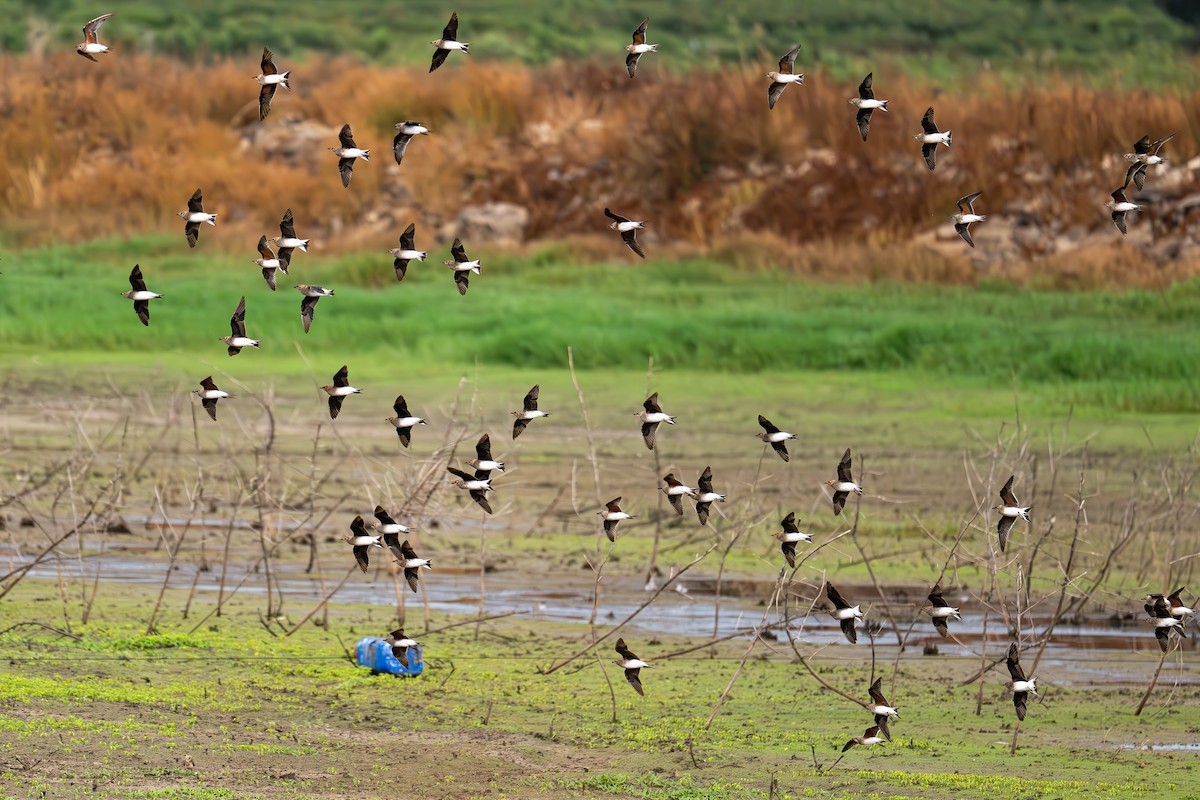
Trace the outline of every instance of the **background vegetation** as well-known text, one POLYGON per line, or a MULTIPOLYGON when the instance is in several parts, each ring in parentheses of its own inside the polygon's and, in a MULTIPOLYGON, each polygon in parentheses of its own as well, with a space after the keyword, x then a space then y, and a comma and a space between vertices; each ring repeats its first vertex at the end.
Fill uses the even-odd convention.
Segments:
MULTIPOLYGON (((559 58, 620 61, 620 48, 643 15, 652 18, 651 41, 660 40, 675 70, 755 58, 760 50, 783 52, 794 39, 806 45, 804 63, 819 63, 844 76, 859 70, 863 61, 895 61, 911 72, 948 78, 964 65, 990 64, 1005 71, 1056 68, 1120 75, 1135 80, 1193 80, 1179 58, 1193 52, 1197 44, 1195 9, 1179 0, 1133 3, 1116 0, 865 0, 853 3, 788 5, 762 0, 712 4, 695 0, 594 3, 582 1, 464 0, 454 5, 462 19, 461 38, 473 42, 478 59, 544 64, 559 58)), ((302 53, 352 53, 376 63, 413 65, 429 62, 428 42, 439 34, 452 6, 427 0, 388 5, 355 0, 339 3, 335 14, 323 3, 305 0, 290 4, 285 25, 276 2, 220 0, 191 4, 140 2, 122 4, 105 34, 124 50, 135 49, 203 60, 256 53, 264 44, 294 60, 302 53)), ((0 11, 9 22, 0 36, 0 44, 8 51, 41 50, 76 43, 82 23, 100 13, 86 1, 68 0, 40 3, 29 0, 3 0, 0 11)))

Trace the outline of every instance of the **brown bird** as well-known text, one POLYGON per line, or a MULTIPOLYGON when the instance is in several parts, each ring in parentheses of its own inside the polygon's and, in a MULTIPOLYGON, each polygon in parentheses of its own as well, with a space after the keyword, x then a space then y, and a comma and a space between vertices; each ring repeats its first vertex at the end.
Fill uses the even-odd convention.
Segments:
POLYGON ((952 619, 961 619, 959 609, 951 606, 944 600, 940 586, 936 584, 927 597, 932 606, 928 611, 936 629, 942 637, 948 637, 948 621, 952 619))
POLYGON ((133 301, 133 307, 136 314, 144 326, 149 326, 149 299, 162 299, 163 295, 148 291, 139 265, 135 264, 130 274, 129 279, 131 290, 122 293, 122 296, 133 301))
POLYGON ((442 37, 431 42, 435 47, 435 51, 432 57, 431 64, 429 71, 431 73, 440 67, 446 60, 451 50, 458 50, 468 55, 470 43, 457 41, 458 21, 457 13, 453 12, 449 21, 443 30, 442 37))
POLYGON ((538 410, 538 402, 540 390, 540 385, 534 385, 524 397, 522 410, 510 412, 514 419, 512 438, 515 440, 525 429, 531 420, 541 417, 549 416, 548 412, 538 410))
POLYGON ((622 520, 635 518, 634 516, 623 511, 620 507, 621 497, 618 497, 606 504, 606 510, 597 513, 603 518, 603 525, 605 533, 610 542, 615 542, 615 531, 618 525, 622 520))
POLYGON ((402 666, 409 667, 409 663, 407 655, 410 647, 419 646, 419 643, 405 635, 403 627, 392 632, 384 641, 391 646, 393 655, 402 666))
POLYGON ((272 99, 278 86, 282 86, 290 90, 288 82, 289 72, 279 73, 274 64, 272 53, 268 48, 264 48, 261 60, 261 73, 253 78, 261 85, 259 97, 259 115, 260 121, 264 120, 270 111, 272 99))
POLYGON ((643 402, 644 410, 635 414, 642 423, 641 431, 645 445, 652 451, 655 447, 655 434, 660 423, 665 422, 669 424, 675 424, 674 417, 664 413, 658 403, 658 394, 656 391, 643 402))
POLYGON ((1027 709, 1027 700, 1029 693, 1037 697, 1036 677, 1027 680, 1019 661, 1019 652, 1017 644, 1013 641, 1008 652, 1006 662, 1012 680, 1004 685, 1014 692, 1013 701, 1019 722, 1025 718, 1027 709))
POLYGON ((789 84, 794 83, 800 85, 804 85, 804 73, 794 73, 794 63, 801 47, 798 43, 780 59, 777 71, 767 73, 766 77, 770 78, 772 82, 768 90, 768 101, 769 109, 773 109, 783 92, 789 84))
POLYGON ((393 407, 396 416, 386 418, 387 422, 391 423, 396 429, 401 444, 406 448, 410 446, 412 428, 418 424, 423 425, 427 424, 425 419, 412 416, 407 407, 406 401, 403 395, 398 395, 393 407))
POLYGON ((851 738, 842 748, 842 753, 846 752, 856 745, 861 745, 868 746, 882 743, 884 739, 878 736, 879 726, 873 726, 866 729, 863 736, 851 738))
POLYGON ((350 386, 348 379, 348 368, 345 364, 333 377, 333 386, 324 386, 320 388, 329 395, 328 402, 329 411, 331 419, 336 419, 341 409, 344 398, 349 395, 356 393, 362 393, 360 389, 350 386))
POLYGON ((640 58, 644 53, 657 53, 657 44, 646 44, 646 33, 649 19, 647 16, 632 34, 632 43, 624 48, 628 53, 625 62, 630 79, 634 78, 640 58))
POLYGON ((488 471, 478 470, 473 476, 454 467, 447 467, 448 471, 457 478, 451 483, 468 492, 471 498, 488 514, 493 514, 492 509, 486 497, 486 491, 493 491, 490 482, 488 471))
POLYGON ((88 21, 82 30, 86 40, 76 46, 77 53, 90 60, 98 63, 93 54, 105 54, 111 51, 109 47, 99 42, 98 37, 99 29, 107 19, 113 16, 112 12, 88 21))
POLYGON ((469 287, 469 273, 481 274, 481 259, 469 260, 464 247, 460 239, 456 238, 452 245, 452 260, 443 261, 444 265, 454 270, 454 279, 460 295, 466 295, 469 287))
POLYGON ((945 144, 947 147, 951 147, 952 137, 951 131, 939 132, 934 119, 934 108, 929 106, 921 121, 923 132, 915 135, 915 139, 922 143, 922 155, 929 170, 934 171, 936 167, 936 148, 939 143, 945 144))
POLYGON ((372 536, 367 533, 363 516, 357 515, 351 525, 351 534, 343 537, 344 541, 352 545, 354 557, 361 571, 365 573, 368 571, 369 562, 368 549, 373 546, 383 548, 380 542, 380 536, 372 536))
POLYGON ((675 477, 673 473, 668 473, 662 480, 668 485, 665 487, 660 487, 660 491, 665 493, 669 501, 679 515, 683 515, 682 497, 686 495, 688 496, 695 497, 696 493, 694 489, 683 484, 675 477))
POLYGON ((610 219, 609 228, 619 233, 627 246, 636 254, 645 259, 645 254, 643 248, 636 238, 637 230, 644 228, 645 221, 632 220, 616 214, 605 206, 604 213, 610 219))
POLYGON ((782 431, 761 414, 757 416, 759 425, 765 430, 755 436, 765 443, 770 445, 784 462, 789 462, 789 455, 785 441, 797 438, 795 434, 782 431))
POLYGON ((216 414, 216 408, 217 402, 221 399, 231 397, 229 394, 219 389, 213 381, 211 376, 204 378, 200 383, 202 389, 193 391, 202 401, 202 405, 214 421, 217 419, 216 414))
POLYGON ((639 695, 644 696, 644 691, 639 677, 640 669, 653 667, 653 665, 638 658, 626 645, 623 638, 619 638, 614 648, 622 658, 613 662, 624 669, 626 679, 639 695))
POLYGON ((828 613, 839 621, 842 632, 851 644, 856 644, 857 638, 855 620, 864 617, 859 605, 851 606, 842 598, 840 594, 828 581, 825 586, 827 598, 835 606, 834 610, 828 613))
POLYGON ((843 510, 850 491, 862 496, 864 489, 853 481, 851 473, 851 449, 847 448, 837 468, 838 478, 827 480, 825 484, 833 488, 832 503, 834 514, 839 515, 843 510))
POLYGON ((185 220, 185 235, 190 247, 194 248, 197 243, 201 224, 206 223, 215 226, 216 213, 208 213, 203 210, 202 189, 198 188, 188 201, 188 209, 176 214, 185 220))
POLYGON ((1017 518, 1029 521, 1029 512, 1032 507, 1021 507, 1012 491, 1012 485, 1016 475, 1012 475, 1000 490, 1001 504, 992 508, 1000 514, 997 527, 998 539, 1001 552, 1004 552, 1013 526, 1017 518))
POLYGON ((244 295, 243 295, 230 320, 231 335, 226 337, 220 337, 220 341, 227 345, 228 353, 231 357, 239 354, 242 348, 247 347, 259 348, 260 344, 259 340, 249 339, 246 334, 245 317, 246 312, 244 295))
POLYGON ((419 572, 421 568, 431 569, 431 561, 417 556, 406 538, 400 545, 402 555, 401 559, 396 559, 396 563, 404 569, 405 578, 412 592, 417 592, 419 581, 419 572))
POLYGON ((404 279, 410 261, 415 260, 424 261, 427 255, 426 251, 415 250, 415 223, 410 223, 399 238, 400 247, 388 251, 394 258, 394 267, 396 278, 398 282, 404 279))
POLYGON ((790 512, 781 522, 782 531, 773 532, 772 536, 781 542, 781 549, 791 568, 795 568, 796 543, 801 542, 811 543, 813 538, 810 534, 799 531, 795 518, 795 512, 790 512))
POLYGON ((339 157, 338 168, 339 174, 344 187, 348 188, 352 178, 354 161, 360 157, 364 162, 369 162, 369 149, 358 148, 354 141, 351 129, 349 124, 344 124, 339 133, 339 147, 328 149, 339 157))
POLYGON ((877 678, 870 687, 869 692, 872 703, 869 709, 874 715, 874 721, 884 735, 887 740, 891 741, 890 731, 888 727, 889 719, 899 719, 898 708, 890 706, 882 693, 882 678, 877 678))
POLYGON ((706 525, 709 517, 710 507, 713 502, 725 502, 725 495, 713 492, 711 467, 707 466, 698 479, 698 492, 695 497, 697 517, 702 525, 706 525))

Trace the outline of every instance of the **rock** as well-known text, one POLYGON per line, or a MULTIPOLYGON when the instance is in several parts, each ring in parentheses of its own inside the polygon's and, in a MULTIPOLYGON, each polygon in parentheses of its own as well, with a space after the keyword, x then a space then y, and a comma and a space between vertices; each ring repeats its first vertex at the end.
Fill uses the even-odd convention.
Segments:
POLYGON ((509 243, 518 244, 523 241, 530 216, 528 210, 515 204, 504 202, 493 202, 480 205, 464 207, 460 212, 456 221, 457 234, 468 248, 474 245, 486 243, 509 243))

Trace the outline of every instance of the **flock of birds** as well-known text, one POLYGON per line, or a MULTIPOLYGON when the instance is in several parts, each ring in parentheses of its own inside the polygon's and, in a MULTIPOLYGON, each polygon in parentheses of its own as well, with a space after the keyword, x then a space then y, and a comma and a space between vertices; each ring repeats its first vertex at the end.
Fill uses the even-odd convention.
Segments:
MULTIPOLYGON (((372 547, 389 551, 413 593, 419 589, 421 571, 431 569, 431 559, 419 557, 405 535, 412 529, 394 520, 382 506, 376 506, 373 534, 360 514, 353 519, 346 537, 360 570, 367 572, 372 547)), ((307 252, 310 240, 298 238, 290 208, 281 218, 279 238, 260 237, 256 263, 271 291, 276 289, 276 271, 287 274, 295 251, 307 252)), ((1127 232, 1125 215, 1142 207, 1127 200, 1124 193, 1131 181, 1141 191, 1149 167, 1165 162, 1160 149, 1174 134, 1152 142, 1147 135, 1135 144, 1123 185, 1112 193, 1112 220, 1123 235, 1127 232)), ((493 457, 489 435, 485 432, 476 443, 471 473, 448 465, 454 483, 488 514, 493 512, 486 495, 494 490, 490 475, 505 472, 504 464, 493 457)), ((726 496, 714 490, 712 467, 705 467, 693 488, 668 472, 660 489, 679 516, 684 514, 683 498, 691 498, 700 524, 707 525, 712 504, 725 502, 726 496)), ((1173 634, 1184 637, 1184 623, 1195 614, 1181 599, 1182 587, 1169 595, 1149 595, 1145 607, 1164 653, 1173 634)), ((845 744, 843 752, 857 745, 874 745, 890 739, 889 720, 899 719, 898 709, 886 702, 879 678, 869 688, 870 702, 861 703, 874 717, 874 725, 845 744)), ((1020 664, 1018 644, 1012 642, 1006 660, 1011 679, 1008 683, 1018 720, 1025 719, 1028 695, 1037 695, 1036 677, 1027 678, 1020 664)), ((851 451, 848 447, 836 467, 836 477, 827 480, 834 515, 841 514, 850 495, 863 496, 863 487, 853 480, 851 451)), ((290 88, 290 72, 278 72, 271 50, 264 48, 260 66, 259 120, 265 120, 278 87, 290 88)), ((1022 507, 1012 491, 1013 476, 1001 488, 997 532, 999 550, 1006 550, 1012 528, 1018 518, 1029 522, 1030 507, 1022 507)), ((849 603, 830 582, 822 589, 833 609, 828 610, 851 645, 857 642, 857 622, 865 617, 860 605, 849 603)), ((338 171, 343 186, 349 188, 356 161, 370 162, 370 150, 357 147, 349 123, 339 130, 339 146, 329 148, 338 158, 338 171)), ((874 98, 872 72, 864 78, 850 104, 858 108, 855 123, 864 142, 868 139, 873 111, 888 111, 888 101, 874 98)), ((798 43, 780 59, 777 70, 769 72, 768 106, 773 109, 789 84, 804 85, 804 73, 795 73, 798 43)), ((930 106, 921 119, 922 132, 916 135, 928 170, 936 170, 938 145, 952 146, 952 132, 939 130, 930 106)), ((675 418, 663 411, 656 392, 646 399, 637 415, 645 447, 654 450, 660 424, 675 425, 675 418)), ((196 247, 202 224, 215 225, 217 213, 205 212, 201 188, 196 190, 179 216, 185 220, 185 235, 190 247, 196 247)), ((454 50, 469 55, 470 43, 458 41, 458 17, 455 13, 435 41, 430 73, 440 68, 454 50)), ((799 529, 794 512, 785 517, 774 535, 789 566, 796 569, 796 545, 812 542, 812 536, 799 529)), ((461 240, 455 239, 446 265, 452 269, 459 294, 467 294, 470 274, 481 274, 481 261, 469 259, 461 240)), ((142 325, 150 325, 149 302, 163 296, 148 289, 139 265, 129 275, 131 290, 125 293, 142 325)), ((427 253, 416 248, 414 223, 401 234, 398 248, 391 250, 397 282, 403 280, 410 262, 425 260, 427 253)), ((928 594, 928 613, 938 634, 949 637, 949 622, 961 619, 960 609, 949 605, 936 584, 928 594)), ((960 198, 953 220, 957 233, 973 248, 971 226, 988 218, 974 212, 981 190, 960 198)), ((231 357, 261 342, 246 335, 244 294, 231 317, 231 336, 221 337, 231 357)), ((342 366, 323 390, 327 394, 330 419, 337 419, 345 398, 362 391, 350 384, 347 366, 342 366)), ((645 695, 639 671, 651 667, 618 638, 616 662, 637 694, 645 695)), ((410 447, 412 429, 427 420, 412 415, 402 394, 393 403, 394 416, 388 418, 404 448, 410 447)), ((635 255, 646 257, 636 233, 646 224, 603 209, 611 227, 635 255)), ((635 77, 641 56, 657 52, 657 45, 646 41, 648 17, 634 30, 625 63, 630 79, 635 77)), ((537 418, 549 415, 538 408, 539 386, 535 385, 526 395, 521 409, 512 412, 514 441, 537 418)), ((113 15, 107 13, 88 22, 76 52, 93 61, 110 50, 98 40, 101 25, 113 15)), ((787 441, 797 438, 759 414, 760 440, 788 463, 787 441)), ((420 122, 409 120, 396 123, 393 156, 401 164, 411 140, 430 131, 420 122)), ((303 330, 309 332, 317 302, 335 293, 320 286, 299 284, 303 330)), ((615 544, 619 523, 634 517, 623 510, 619 496, 599 512, 606 537, 615 544)), ((195 393, 214 421, 219 400, 230 397, 207 376, 195 393)), ((407 649, 417 644, 400 628, 386 638, 400 662, 407 665, 407 649)))

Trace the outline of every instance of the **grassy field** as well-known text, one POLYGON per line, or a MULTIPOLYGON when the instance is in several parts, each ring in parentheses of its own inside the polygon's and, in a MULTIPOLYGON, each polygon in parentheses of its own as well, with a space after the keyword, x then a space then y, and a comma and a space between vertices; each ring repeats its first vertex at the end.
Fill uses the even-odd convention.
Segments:
MULTIPOLYGON (((668 657, 690 643, 680 640, 637 641, 636 651, 658 667, 641 673, 647 697, 638 699, 612 664, 611 642, 559 672, 539 674, 586 644, 585 631, 564 626, 500 621, 424 635, 411 619, 407 629, 426 645, 426 675, 415 680, 372 676, 343 657, 360 635, 381 635, 393 624, 379 608, 334 604, 324 624, 285 638, 265 633, 248 598, 235 598, 222 616, 201 620, 213 598, 201 595, 184 620, 184 593, 168 592, 156 633, 144 631, 150 592, 101 587, 89 624, 79 624, 77 602, 61 603, 53 582, 30 582, 0 607, 0 654, 11 667, 0 679, 0 773, 4 797, 241 798, 392 797, 397 781, 416 796, 705 800, 709 798, 990 798, 999 795, 1063 800, 1193 795, 1200 787, 1189 755, 1129 749, 1146 741, 1159 746, 1193 739, 1196 687, 1184 685, 1139 718, 1119 684, 1065 685, 1047 676, 1043 701, 1031 704, 1015 756, 1008 753, 1014 723, 1011 703, 995 670, 980 685, 958 683, 978 666, 978 659, 905 657, 894 665, 883 658, 874 666, 901 713, 891 745, 851 751, 835 765, 843 742, 866 727, 871 717, 860 707, 819 687, 783 642, 761 642, 739 673, 745 641, 668 657), (70 635, 14 623, 42 618, 70 635), (47 617, 42 609, 57 606, 73 623, 47 617), (732 693, 717 714, 716 703, 735 675, 732 693)), ((826 682, 852 696, 864 696, 872 672, 868 647, 803 653, 826 682)))
MULTIPOLYGON (((759 50, 784 52, 793 40, 803 41, 810 56, 831 67, 857 69, 865 58, 899 61, 905 69, 942 78, 952 76, 961 64, 986 60, 998 68, 1024 71, 1053 67, 1146 80, 1185 76, 1177 57, 1195 45, 1194 15, 1181 6, 1173 17, 1159 2, 1134 10, 1115 0, 1085 2, 994 0, 988 2, 865 0, 852 6, 816 6, 794 9, 761 0, 726 6, 652 0, 639 3, 533 2, 464 0, 454 6, 462 18, 461 38, 472 42, 478 57, 541 64, 557 58, 621 58, 620 50, 643 15, 652 18, 651 41, 661 40, 664 56, 677 70, 756 56, 759 50)), ((223 0, 190 7, 137 2, 122 6, 104 32, 123 50, 136 48, 194 57, 253 54, 266 43, 278 53, 349 52, 382 63, 417 64, 429 61, 429 42, 439 34, 452 7, 424 0, 391 7, 354 0, 342 5, 339 15, 326 15, 319 3, 303 0, 281 15, 279 2, 235 3, 223 0)), ((5 0, 0 6, 6 18, 20 22, 7 27, 0 41, 7 50, 24 50, 32 39, 39 47, 75 44, 82 24, 97 13, 79 0, 55 3, 52 8, 25 0, 5 0)))
MULTIPOLYGON (((269 374, 306 374, 308 359, 318 377, 350 362, 359 377, 497 367, 563 373, 569 346, 580 370, 642 371, 652 357, 657 370, 711 375, 722 386, 738 381, 722 375, 760 375, 764 381, 794 373, 825 373, 835 385, 926 386, 990 393, 1010 404, 1014 392, 1029 395, 1040 410, 1057 416, 1073 406, 1103 414, 1140 413, 1188 414, 1200 410, 1200 388, 1190 370, 1200 353, 1191 325, 1200 312, 1200 284, 1186 282, 1161 292, 1088 293, 1027 290, 999 283, 969 289, 918 284, 830 285, 771 271, 749 272, 707 262, 574 266, 552 248, 539 256, 480 253, 486 266, 466 297, 459 297, 438 254, 412 268, 404 284, 395 284, 386 252, 333 258, 299 254, 275 294, 266 288, 255 265, 183 250, 173 239, 147 239, 25 251, 6 261, 0 321, 10 382, 22 380, 22 364, 141 365, 178 379, 218 367, 249 380, 269 374), (120 293, 137 258, 151 288, 167 296, 152 303, 152 326, 143 329, 120 293), (247 332, 264 346, 229 360, 218 338, 228 334, 228 318, 242 293, 247 296, 247 332), (299 294, 289 287, 300 281, 333 287, 338 296, 320 301, 311 334, 300 332, 299 294)), ((924 402, 939 406, 932 390, 924 402)))

